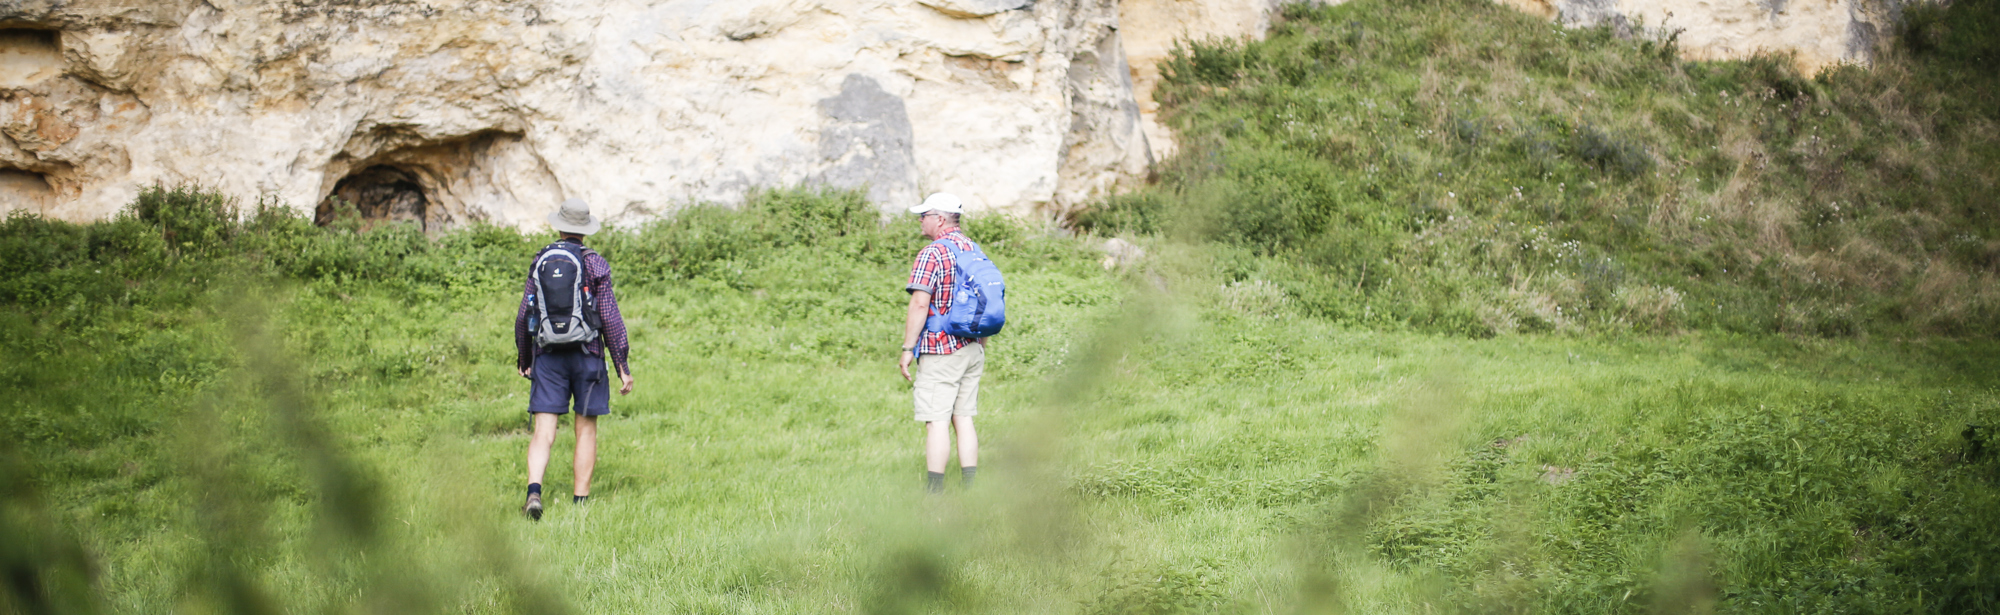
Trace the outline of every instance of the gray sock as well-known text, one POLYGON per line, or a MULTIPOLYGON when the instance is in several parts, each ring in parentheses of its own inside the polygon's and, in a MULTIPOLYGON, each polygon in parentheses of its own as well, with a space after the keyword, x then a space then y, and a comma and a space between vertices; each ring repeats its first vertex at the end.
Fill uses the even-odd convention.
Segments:
POLYGON ((962 466, 962 485, 969 489, 974 482, 977 472, 977 466, 962 466))
POLYGON ((927 492, 934 494, 942 493, 944 485, 944 473, 938 472, 928 472, 927 492))

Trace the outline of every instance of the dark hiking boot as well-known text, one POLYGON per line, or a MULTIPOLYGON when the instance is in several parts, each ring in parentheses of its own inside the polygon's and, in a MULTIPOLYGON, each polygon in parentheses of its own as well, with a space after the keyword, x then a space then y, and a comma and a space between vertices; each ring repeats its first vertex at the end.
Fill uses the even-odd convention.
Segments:
POLYGON ((523 508, 523 513, 532 520, 538 521, 542 517, 543 509, 543 503, 540 494, 529 494, 523 508))

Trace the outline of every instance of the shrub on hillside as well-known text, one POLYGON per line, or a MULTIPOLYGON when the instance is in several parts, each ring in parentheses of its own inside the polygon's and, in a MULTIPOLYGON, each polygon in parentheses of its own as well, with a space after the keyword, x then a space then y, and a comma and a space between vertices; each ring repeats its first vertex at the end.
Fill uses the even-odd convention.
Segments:
POLYGON ((143 189, 129 209, 129 213, 138 220, 157 229, 168 250, 177 253, 205 254, 225 247, 238 229, 236 209, 231 199, 219 193, 206 191, 189 186, 170 188, 155 186, 143 189))
POLYGON ((1621 34, 1610 28, 1561 29, 1506 7, 1471 0, 1286 7, 1268 40, 1185 42, 1165 65, 1159 96, 1182 141, 1179 155, 1161 162, 1158 185, 1074 215, 1078 228, 1098 234, 1150 233, 1249 248, 1255 258, 1228 276, 1270 278, 1316 315, 1483 334, 1541 321, 1563 328, 1667 329, 1685 326, 1840 336, 1881 328, 1959 334, 2000 329, 2000 298, 1981 290, 2000 280, 2000 229, 1991 217, 1990 185, 2000 180, 2000 109, 1989 104, 2000 84, 1974 61, 1993 46, 1976 27, 2000 12, 1992 0, 1913 7, 1907 42, 1885 47, 1873 68, 1839 67, 1808 79, 1783 55, 1737 61, 1681 62, 1672 33, 1621 34), (1642 291, 1675 288, 1676 302, 1642 291))
POLYGON ((1602 171, 1618 173, 1628 178, 1641 175, 1651 170, 1654 162, 1644 146, 1629 138, 1622 138, 1607 133, 1592 125, 1584 125, 1577 130, 1574 148, 1578 155, 1585 161, 1602 171))

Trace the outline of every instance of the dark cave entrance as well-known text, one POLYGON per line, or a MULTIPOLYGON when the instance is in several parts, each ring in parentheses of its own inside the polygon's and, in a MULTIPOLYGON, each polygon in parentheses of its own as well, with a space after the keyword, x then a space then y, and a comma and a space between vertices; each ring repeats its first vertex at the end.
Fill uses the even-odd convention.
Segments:
POLYGON ((12 168, 0 167, 0 201, 4 201, 5 205, 0 205, 0 213, 18 209, 32 211, 37 214, 47 214, 46 210, 54 201, 55 193, 51 184, 43 174, 12 168))
POLYGON ((332 192, 317 208, 315 222, 322 226, 334 223, 351 210, 364 230, 385 223, 414 222, 420 230, 431 231, 427 211, 432 201, 415 173, 398 167, 377 165, 353 173, 337 182, 332 192))

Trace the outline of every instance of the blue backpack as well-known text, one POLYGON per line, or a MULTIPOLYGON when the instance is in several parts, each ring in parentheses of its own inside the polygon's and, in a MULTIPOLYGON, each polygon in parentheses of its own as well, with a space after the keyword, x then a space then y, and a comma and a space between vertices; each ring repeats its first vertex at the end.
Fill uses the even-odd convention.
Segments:
POLYGON ((954 262, 954 287, 951 302, 945 314, 929 316, 924 327, 929 331, 940 331, 958 337, 983 338, 998 334, 1005 324, 1004 284, 1000 271, 975 244, 972 250, 961 251, 955 242, 945 237, 936 241, 952 254, 954 262))

